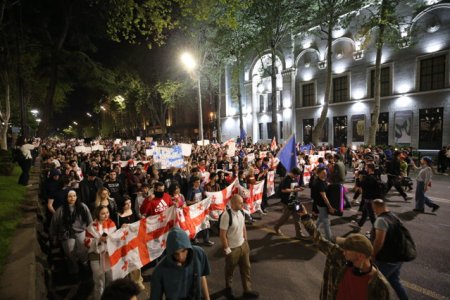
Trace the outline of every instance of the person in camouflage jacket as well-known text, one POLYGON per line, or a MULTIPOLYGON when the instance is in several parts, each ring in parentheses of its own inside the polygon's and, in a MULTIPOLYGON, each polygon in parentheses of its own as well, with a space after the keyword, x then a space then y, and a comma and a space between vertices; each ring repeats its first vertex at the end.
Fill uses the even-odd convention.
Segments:
POLYGON ((361 299, 376 300, 391 299, 391 287, 384 276, 370 260, 373 249, 369 241, 365 236, 358 234, 354 234, 350 235, 346 238, 337 238, 337 243, 330 242, 322 236, 304 207, 302 205, 302 209, 299 213, 303 224, 313 240, 318 249, 327 256, 326 261, 321 290, 320 299, 361 299), (367 286, 361 285, 359 291, 366 295, 366 297, 361 298, 361 294, 354 294, 357 289, 357 281, 364 280, 362 276, 366 276, 367 286), (362 261, 369 265, 365 273, 362 261), (359 259, 354 258, 359 257, 359 259))

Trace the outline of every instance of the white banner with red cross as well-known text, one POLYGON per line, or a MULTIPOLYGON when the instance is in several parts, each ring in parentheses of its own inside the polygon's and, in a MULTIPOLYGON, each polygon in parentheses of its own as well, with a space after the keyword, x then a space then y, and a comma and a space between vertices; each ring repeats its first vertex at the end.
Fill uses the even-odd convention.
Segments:
POLYGON ((261 204, 263 195, 264 181, 264 180, 253 185, 249 185, 248 189, 243 187, 238 183, 236 183, 238 188, 238 193, 243 197, 244 201, 244 206, 243 210, 250 214, 251 214, 261 209, 261 204))
POLYGON ((275 182, 274 184, 275 178, 275 171, 269 171, 267 174, 267 183, 266 196, 269 197, 275 194, 275 182))
POLYGON ((177 218, 176 225, 182 229, 189 235, 190 239, 194 239, 197 233, 201 231, 210 227, 209 216, 208 216, 211 203, 210 197, 192 205, 185 207, 177 209, 177 218))
POLYGON ((224 189, 218 192, 206 192, 206 196, 211 199, 210 212, 211 219, 218 220, 220 214, 226 207, 228 203, 228 202, 231 198, 236 192, 236 184, 238 181, 236 178, 233 182, 224 189))
POLYGON ((110 258, 111 268, 113 279, 122 278, 132 271, 138 269, 159 257, 163 252, 166 247, 166 241, 169 230, 175 225, 177 217, 177 212, 175 207, 171 207, 158 215, 151 216, 131 224, 126 227, 120 229, 108 236, 107 243, 107 247, 110 258))

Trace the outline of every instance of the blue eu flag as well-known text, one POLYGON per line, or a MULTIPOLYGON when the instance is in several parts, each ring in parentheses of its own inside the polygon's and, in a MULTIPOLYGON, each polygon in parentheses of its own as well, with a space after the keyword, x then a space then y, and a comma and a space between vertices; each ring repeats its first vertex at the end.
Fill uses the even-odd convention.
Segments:
POLYGON ((293 168, 297 166, 296 146, 295 135, 293 134, 287 141, 286 143, 280 151, 277 156, 281 162, 288 172, 290 172, 293 168))

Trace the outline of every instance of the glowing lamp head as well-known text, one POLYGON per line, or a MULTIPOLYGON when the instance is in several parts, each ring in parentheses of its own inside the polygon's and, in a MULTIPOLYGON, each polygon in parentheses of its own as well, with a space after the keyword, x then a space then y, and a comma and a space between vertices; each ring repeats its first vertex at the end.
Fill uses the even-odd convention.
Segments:
POLYGON ((180 58, 181 60, 181 61, 187 70, 190 71, 194 70, 196 67, 196 62, 192 56, 188 53, 186 52, 182 54, 180 58))

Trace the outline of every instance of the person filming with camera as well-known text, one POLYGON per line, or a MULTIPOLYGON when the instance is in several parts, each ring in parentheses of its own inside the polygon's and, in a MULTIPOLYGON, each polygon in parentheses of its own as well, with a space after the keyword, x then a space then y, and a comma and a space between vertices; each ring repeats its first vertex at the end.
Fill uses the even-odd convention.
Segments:
POLYGON ((291 215, 293 217, 296 235, 296 238, 300 239, 305 238, 301 230, 299 216, 296 211, 300 208, 300 202, 297 196, 298 193, 304 189, 299 186, 299 177, 301 174, 301 170, 296 167, 289 172, 287 174, 281 182, 280 184, 281 198, 281 202, 283 206, 283 210, 282 215, 279 219, 274 227, 276 234, 281 235, 280 227, 287 222, 291 215))
POLYGON ((387 280, 371 260, 371 256, 373 253, 373 247, 369 239, 363 235, 354 233, 344 237, 336 237, 336 244, 324 238, 314 223, 303 205, 301 207, 298 213, 304 226, 307 231, 313 238, 313 242, 321 252, 327 256, 320 295, 320 299, 352 300, 361 299, 375 299, 380 300, 387 299, 391 299, 391 288, 387 280))

